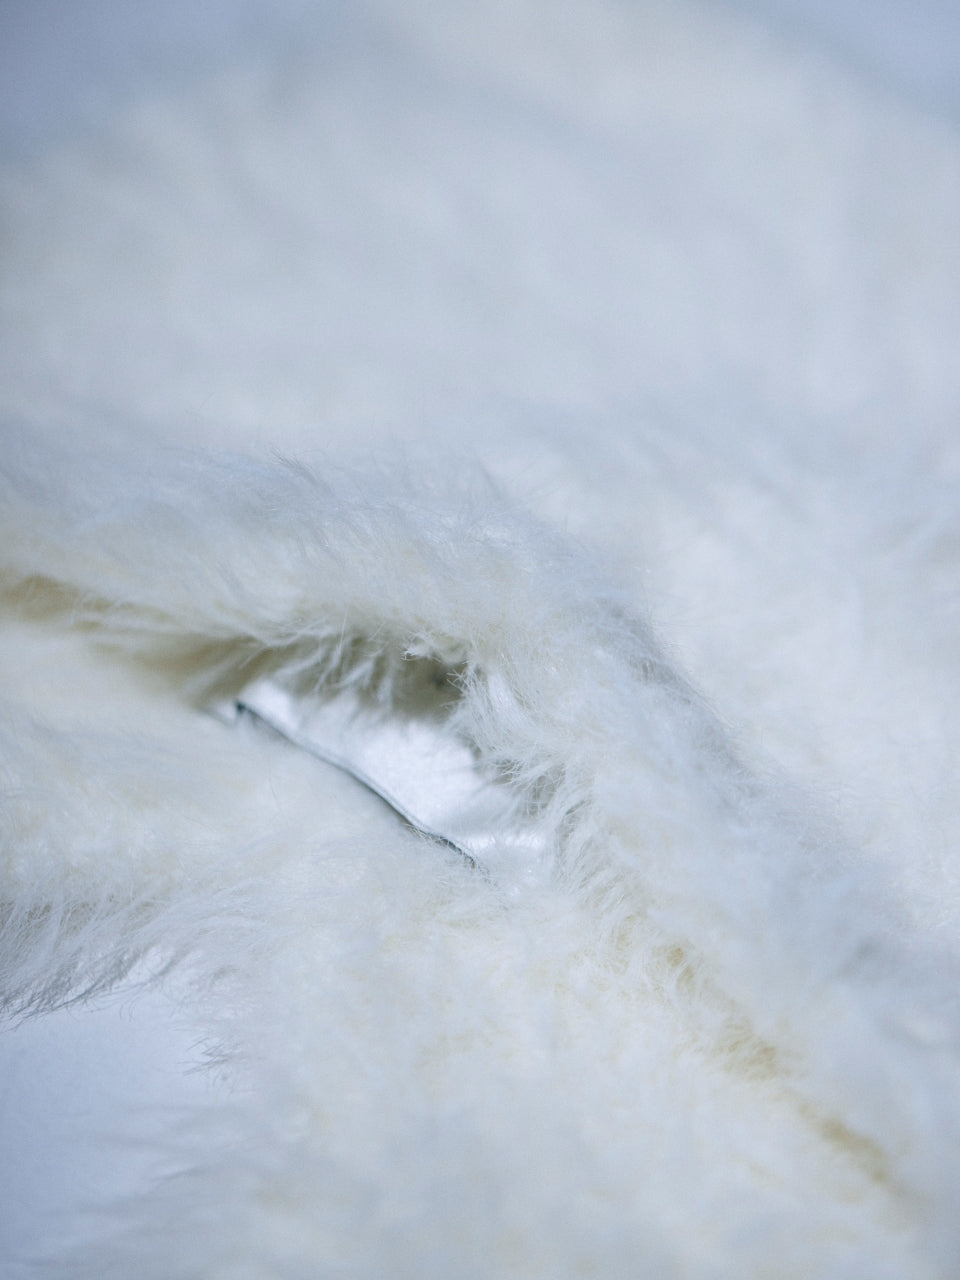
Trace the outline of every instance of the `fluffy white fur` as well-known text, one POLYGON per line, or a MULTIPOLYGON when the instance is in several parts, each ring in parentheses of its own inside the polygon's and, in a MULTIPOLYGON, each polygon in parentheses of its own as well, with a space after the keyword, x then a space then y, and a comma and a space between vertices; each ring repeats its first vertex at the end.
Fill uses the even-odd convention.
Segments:
POLYGON ((949 768, 957 750, 956 453, 945 425, 956 408, 956 247, 960 142, 734 23, 697 9, 564 6, 578 30, 538 46, 536 5, 488 11, 501 57, 486 48, 466 10, 365 13, 356 30, 381 42, 366 62, 348 36, 279 70, 257 63, 129 119, 102 153, 80 147, 6 178, 17 253, 6 275, 7 317, 30 315, 47 343, 8 384, 0 479, 3 993, 11 1012, 32 1016, 124 983, 158 983, 195 1024, 219 1084, 195 1109, 171 1116, 162 1146, 175 1174, 117 1205, 97 1241, 28 1270, 67 1277, 696 1277, 952 1277, 960 1254, 960 1067, 958 817, 949 768), (228 729, 203 707, 262 669, 364 684, 391 714, 411 663, 438 663, 458 689, 457 726, 483 757, 512 772, 519 797, 537 795, 557 859, 553 876, 487 875, 411 832, 354 783, 249 724, 228 729), (303 317, 345 331, 339 394, 290 339, 303 317), (282 324, 292 355, 245 362, 237 337, 259 331, 240 302, 260 298, 282 324), (126 363, 106 359, 116 324, 110 290, 153 301, 126 363), (80 335, 68 282, 103 305, 73 373, 57 335, 80 335), (159 432, 149 423, 194 405, 202 369, 217 419, 159 432), (165 307, 195 322, 200 359, 180 373, 165 307), (794 223, 795 190, 776 147, 804 147, 810 205, 794 223), (662 324, 610 274, 607 252, 663 299, 662 324), (281 422, 269 435, 293 461, 250 446, 248 424, 275 397, 281 422), (431 417, 458 400, 459 437, 411 422, 428 386, 431 417), (410 323, 421 341, 440 343, 439 373, 405 365, 410 323), (522 296, 501 330, 483 316, 509 286, 522 296), (140 420, 92 435, 91 418, 135 405, 140 420), (705 200, 699 220, 676 224, 655 205, 705 200), (871 348, 878 295, 896 368, 871 348), (440 109, 435 158, 415 151, 428 112, 440 109), (448 220, 459 199, 480 191, 486 217, 448 220), (171 377, 151 410, 147 350, 171 377), (364 338, 377 353, 378 387, 362 391, 364 338), (912 453, 905 425, 924 417, 925 457, 912 453), (829 316, 798 350, 813 298, 829 316), (690 299, 684 252, 700 263, 701 300, 690 299), (350 409, 367 448, 337 443, 350 409), (276 286, 297 250, 309 279, 276 286), (546 228, 537 209, 562 189, 566 202, 546 228), (688 87, 704 77, 717 93, 706 112, 688 87), (825 91, 834 114, 829 138, 815 133, 825 91), (305 405, 327 395, 320 427, 307 429, 305 405), (584 369, 566 367, 588 317, 584 369), (728 326, 712 330, 699 309, 719 303, 728 326), (420 237, 395 242, 385 209, 420 237), (70 244, 58 272, 37 254, 70 244), (618 188, 617 169, 633 164, 644 178, 618 188), (249 396, 235 415, 227 375, 249 396), (221 180, 209 154, 230 148, 221 180), (276 253, 249 257, 259 234, 276 253), (504 354, 525 336, 530 358, 504 354), (905 390, 925 370, 924 396, 905 390))

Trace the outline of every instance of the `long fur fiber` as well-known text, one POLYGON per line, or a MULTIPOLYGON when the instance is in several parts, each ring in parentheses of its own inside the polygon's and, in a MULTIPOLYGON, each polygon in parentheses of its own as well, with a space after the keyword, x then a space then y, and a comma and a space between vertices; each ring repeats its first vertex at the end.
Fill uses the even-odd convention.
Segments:
MULTIPOLYGON (((0 457, 0 995, 12 1020, 54 1017, 117 988, 164 991, 198 1028, 197 1060, 214 1081, 201 1104, 170 1110, 161 1143, 169 1171, 142 1192, 92 1207, 104 1217, 86 1242, 29 1261, 15 1275, 142 1280, 948 1278, 960 1274, 960 876, 954 846, 958 829, 951 764, 958 745, 955 587, 960 527, 947 418, 953 384, 936 384, 924 450, 908 449, 893 412, 836 434, 844 394, 830 398, 810 371, 802 391, 785 373, 777 394, 794 414, 778 432, 767 393, 731 392, 725 410, 665 379, 653 400, 621 402, 582 428, 571 400, 545 408, 529 382, 502 413, 515 425, 495 433, 478 409, 464 442, 424 426, 381 445, 382 421, 367 420, 365 448, 294 427, 274 432, 281 456, 219 422, 199 448, 146 423, 69 436, 26 382, 9 395, 0 457), (538 807, 550 867, 528 875, 515 864, 488 872, 405 827, 369 793, 279 739, 243 722, 230 728, 206 713, 256 674, 295 675, 305 689, 355 684, 389 715, 401 709, 409 673, 428 666, 447 681, 456 729, 482 760, 511 778, 519 803, 538 807), (887 439, 887 450, 865 451, 864 439, 887 439)), ((690 69, 704 63, 733 110, 744 68, 785 60, 747 30, 684 8, 675 30, 725 32, 719 54, 685 35, 668 55, 690 69)), ((464 75, 502 93, 513 72, 475 65, 456 24, 377 17, 397 75, 455 53, 464 75)), ((810 64, 782 134, 804 138, 825 83, 847 119, 869 135, 869 103, 810 64)), ((891 116, 878 135, 891 173, 910 168, 908 134, 942 158, 938 173, 959 173, 957 141, 891 116)), ((553 164, 537 111, 556 110, 567 51, 523 84, 537 104, 524 145, 553 164)), ((672 31, 668 12, 602 6, 594 37, 605 59, 621 30, 672 31)), ((615 92, 581 108, 628 153, 615 92)), ((256 78, 226 81, 197 110, 260 100, 256 78)), ((889 303, 899 334, 916 323, 909 301, 889 303)), ((156 145, 166 154, 163 130, 207 125, 156 116, 156 145)), ((50 192, 77 162, 58 161, 42 178, 50 192)), ((929 181, 951 209, 960 186, 929 181)), ((853 244, 860 213, 829 242, 853 244)), ((528 262, 546 314, 556 301, 528 262)), ((909 195, 896 194, 903 219, 921 219, 909 195)), ((12 181, 12 208, 37 176, 12 181)), ((673 138, 707 124, 672 119, 673 138)), ((117 269, 135 290, 138 261, 117 269)), ((953 230, 937 222, 945 262, 953 230)), ((878 261, 890 228, 870 241, 878 261)))

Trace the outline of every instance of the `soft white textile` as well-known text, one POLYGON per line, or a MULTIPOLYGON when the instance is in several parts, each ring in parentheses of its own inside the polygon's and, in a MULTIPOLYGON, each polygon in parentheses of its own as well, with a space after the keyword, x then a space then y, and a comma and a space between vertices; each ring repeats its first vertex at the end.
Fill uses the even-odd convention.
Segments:
POLYGON ((424 3, 304 11, 288 38, 234 46, 218 65, 130 100, 98 127, 3 167, 0 515, 0 862, 3 994, 29 1020, 4 1030, 1 1138, 8 1152, 7 1274, 102 1278, 431 1277, 947 1277, 957 1275, 960 1130, 957 601, 960 360, 960 141, 953 127, 725 9, 667 2, 424 3), (358 784, 250 724, 222 725, 203 708, 261 670, 354 684, 400 714, 410 674, 428 670, 456 689, 462 737, 537 806, 556 861, 551 877, 479 873, 453 851, 415 836, 358 784))

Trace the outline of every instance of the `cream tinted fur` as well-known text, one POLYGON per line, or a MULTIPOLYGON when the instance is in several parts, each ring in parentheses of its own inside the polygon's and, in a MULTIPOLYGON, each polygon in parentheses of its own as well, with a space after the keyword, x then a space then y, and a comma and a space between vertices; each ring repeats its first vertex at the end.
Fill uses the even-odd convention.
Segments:
MULTIPOLYGON (((60 1275, 143 1276, 951 1276, 957 1255, 956 807, 943 763, 956 749, 956 507, 947 421, 957 393, 944 351, 955 329, 956 141, 704 12, 571 8, 586 35, 553 44, 524 78, 508 58, 485 60, 468 20, 423 23, 413 9, 396 38, 417 70, 440 51, 497 103, 522 89, 512 207, 490 198, 486 161, 513 153, 479 112, 452 128, 478 162, 491 217, 470 236, 417 212, 417 184, 472 182, 449 158, 414 160, 408 141, 424 103, 453 101, 400 58, 399 171, 345 161, 328 141, 301 185, 289 178, 312 111, 343 111, 342 138, 377 137, 376 88, 358 103, 308 62, 285 114, 266 111, 268 71, 246 72, 128 124, 103 186, 84 185, 84 151, 8 179, 18 249, 6 295, 51 334, 47 364, 35 352, 4 394, 28 425, 4 432, 0 541, 4 594, 4 986, 14 1008, 38 1008, 168 964, 230 1086, 169 1130, 179 1177, 123 1207, 103 1242, 54 1266, 60 1275), (201 270, 208 233, 192 219, 219 180, 201 164, 176 198, 190 206, 184 232, 150 184, 219 140, 225 119, 237 129, 231 172, 280 165, 282 194, 313 273, 336 261, 374 309, 437 339, 449 315, 461 326, 439 363, 461 386, 459 442, 410 426, 426 367, 404 370, 405 338, 346 311, 380 353, 380 390, 362 395, 363 361, 346 353, 342 399, 309 431, 303 406, 322 394, 307 361, 247 366, 206 319, 197 335, 219 420, 199 423, 211 447, 192 451, 143 444, 156 428, 114 428, 110 445, 68 441, 72 374, 54 336, 81 332, 49 266, 32 301, 15 284, 39 248, 80 236, 80 297, 107 263, 120 289, 156 299, 128 365, 108 371, 109 307, 95 320, 85 376, 116 413, 149 397, 146 349, 171 292, 266 298, 293 325, 308 294, 243 275, 253 214, 242 202, 210 240, 241 275, 201 270), (458 724, 477 749, 542 797, 558 863, 551 881, 482 877, 460 858, 401 829, 373 798, 249 725, 233 732, 203 714, 205 700, 264 668, 365 683, 390 711, 411 662, 445 667, 460 690, 458 724), (773 278, 794 284, 772 335, 765 274, 724 314, 732 329, 706 337, 673 254, 705 254, 716 271, 764 265, 749 231, 713 258, 700 225, 666 227, 630 187, 622 210, 583 154, 571 119, 665 188, 655 129, 635 140, 627 123, 654 101, 666 109, 668 139, 717 138, 734 151, 722 176, 677 178, 685 197, 709 195, 704 226, 722 225, 756 136, 804 146, 822 200, 810 246, 767 170, 749 215, 775 238, 773 278), (663 291, 669 342, 635 302, 633 345, 602 319, 578 379, 563 365, 580 332, 577 308, 625 302, 604 258, 582 268, 593 293, 541 276, 529 209, 554 188, 553 170, 582 175, 585 208, 563 210, 559 244, 617 237, 632 280, 663 291), (406 269, 378 212, 396 200, 424 238, 497 270, 506 246, 516 253, 523 303, 505 322, 531 339, 530 363, 503 364, 498 330, 457 311, 454 267, 430 267, 426 297, 384 303, 406 269), (297 462, 230 450, 230 375, 255 407, 276 395, 291 422, 270 433, 297 462), (79 193, 155 259, 112 262, 62 193, 79 193), (755 402, 732 388, 720 410, 661 351, 683 336, 705 386, 731 358, 755 402), (390 391, 402 446, 318 452, 351 406, 371 439, 381 436, 390 391), (706 74, 732 132, 654 74, 653 45, 693 82, 706 74), (501 414, 524 429, 493 434, 466 389, 490 361, 484 392, 534 401, 501 414), (927 461, 909 456, 907 383, 925 367, 927 461), (815 326, 802 371, 788 361, 812 290, 845 337, 815 326), (891 347, 908 369, 887 372, 870 343, 879 288, 891 347), (359 188, 320 200, 320 180, 349 171, 359 188), (920 260, 897 275, 888 251, 904 237, 920 260), (824 88, 842 127, 816 140, 824 88), (863 201, 879 167, 890 200, 882 213, 863 201), (371 242, 383 251, 387 281, 357 264, 371 242), (581 419, 575 404, 604 395, 622 407, 581 419), (871 377, 890 394, 879 411, 863 407, 871 377), (51 415, 51 370, 63 429, 29 425, 51 415), (351 199, 364 209, 366 236, 350 237, 351 199), (774 84, 784 118, 760 119, 774 84), (765 381, 751 334, 777 363, 765 381), (318 251, 331 229, 344 238, 339 256, 318 251), (569 94, 571 67, 597 93, 569 94)), ((200 365, 172 375, 159 403, 173 417, 195 401, 200 365)), ((530 38, 497 15, 504 50, 530 38)), ((482 317, 487 286, 473 279, 466 294, 482 317)), ((730 302, 723 283, 706 271, 706 294, 730 302)))
MULTIPOLYGON (((193 455, 171 464, 157 460, 147 481, 103 463, 63 467, 60 486, 35 462, 6 481, 3 567, 23 612, 91 629, 97 639, 143 659, 177 705, 202 697, 206 672, 222 683, 257 659, 376 682, 389 702, 393 661, 435 658, 459 672, 462 731, 527 784, 550 788, 559 868, 554 886, 488 883, 437 849, 389 833, 375 841, 324 837, 325 820, 252 854, 236 847, 239 816, 249 844, 252 818, 242 810, 201 841, 189 835, 190 810, 236 809, 237 778, 205 795, 168 798, 157 817, 137 793, 158 768, 178 781, 177 761, 76 741, 29 727, 17 733, 45 763, 23 753, 8 877, 19 886, 13 961, 27 968, 11 988, 63 996, 70 964, 80 985, 114 975, 148 946, 201 949, 200 972, 227 964, 243 1004, 267 998, 278 1018, 276 980, 295 966, 282 1017, 318 1023, 296 1054, 299 1085, 275 1102, 281 1113, 337 1109, 325 1071, 313 1077, 314 1036, 347 1035, 382 1087, 414 1092, 410 1115, 373 1105, 367 1084, 353 1104, 364 1127, 395 1123, 418 1161, 428 1103, 456 1127, 506 1123, 487 1091, 555 1084, 593 1044, 590 1023, 603 1011, 632 1063, 629 1092, 646 1089, 652 1027, 668 1098, 677 1061, 696 1101, 659 1098, 658 1111, 708 1129, 692 1140, 713 1145, 718 1118, 734 1126, 735 1153, 711 1152, 713 1176, 768 1149, 751 1201, 784 1180, 783 1130, 792 1123, 789 1161, 821 1165, 806 1193, 858 1204, 860 1213, 912 1216, 934 1255, 952 1249, 955 1014, 950 969, 938 974, 894 928, 871 881, 780 782, 750 772, 714 715, 664 659, 643 621, 586 557, 506 506, 488 488, 451 495, 366 472, 325 481, 304 469, 193 455), (360 984, 330 1027, 302 966, 338 1001, 360 984), (534 997, 519 1044, 499 1021, 534 997), (264 856, 278 863, 281 889, 258 883, 264 856), (55 877, 56 929, 43 913, 55 877), (68 814, 51 829, 44 812, 68 814)), ((327 1141, 346 1144, 334 1181, 354 1180, 385 1134, 336 1135, 342 1116, 312 1125, 296 1144, 325 1164, 327 1141)), ((590 1072, 590 1097, 543 1124, 526 1142, 570 1141, 583 1124, 615 1119, 590 1072)), ((409 1194, 407 1162, 377 1156, 370 1172, 382 1195, 409 1194)), ((242 1045, 262 1089, 277 1089, 261 1045, 242 1045)), ((713 1267, 732 1246, 718 1222, 706 1236, 713 1267)), ((526 1193, 534 1170, 508 1172, 497 1149, 494 1185, 513 1175, 526 1193)), ((233 1033, 259 1041, 264 1025, 247 1013, 233 1033)), ((724 1205, 720 1218, 742 1233, 746 1206, 724 1205)), ((507 1231, 509 1224, 481 1213, 474 1229, 507 1231)), ((578 1164, 569 1150, 553 1176, 572 1177, 578 1164)), ((325 1203, 331 1191, 308 1183, 299 1192, 325 1203)), ((388 1226, 373 1212, 367 1249, 388 1226)), ((519 1246, 543 1249, 542 1227, 519 1246)), ((204 725, 204 754, 220 746, 204 725)), ((349 1056, 335 1095, 350 1081, 349 1056)), ((619 1191, 634 1196, 632 1172, 619 1191)))

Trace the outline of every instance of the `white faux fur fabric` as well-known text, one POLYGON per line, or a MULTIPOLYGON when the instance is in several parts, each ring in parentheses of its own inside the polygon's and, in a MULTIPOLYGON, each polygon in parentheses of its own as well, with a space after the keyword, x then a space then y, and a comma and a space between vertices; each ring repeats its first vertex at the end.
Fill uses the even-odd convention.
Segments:
POLYGON ((0 970, 5 1008, 0 1135, 33 1200, 8 1176, 4 1276, 150 1280, 381 1277, 931 1280, 960 1275, 960 870, 957 843, 960 319, 960 139, 953 127, 725 9, 678 2, 417 3, 307 12, 289 36, 129 102, 110 123, 3 169, 0 515, 0 970), (481 869, 409 829, 359 784, 252 724, 223 725, 204 709, 256 673, 296 671, 318 688, 351 681, 399 715, 409 674, 430 668, 455 691, 457 732, 534 807, 554 855, 547 875, 481 869), (78 1170, 52 1191, 43 1170, 78 1170), (17 1119, 53 1112, 42 1133, 17 1119))

